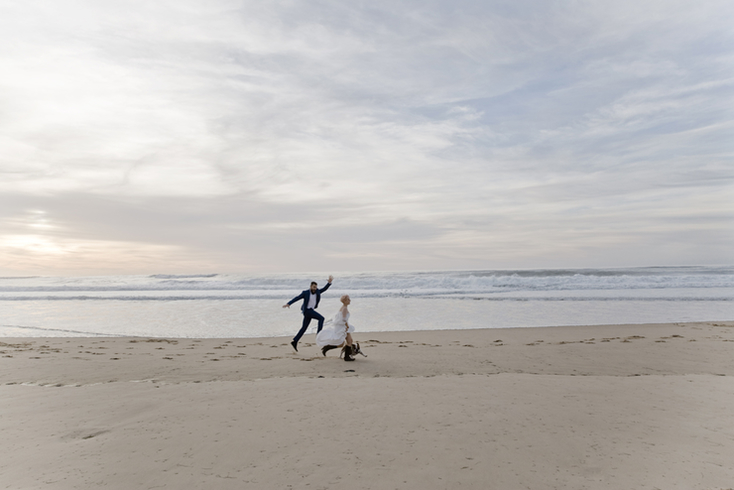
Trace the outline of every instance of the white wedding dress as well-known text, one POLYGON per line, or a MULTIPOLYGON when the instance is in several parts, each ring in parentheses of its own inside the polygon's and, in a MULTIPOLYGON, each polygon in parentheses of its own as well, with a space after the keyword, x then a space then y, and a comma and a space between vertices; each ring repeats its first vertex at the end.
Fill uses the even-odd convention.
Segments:
POLYGON ((345 316, 340 309, 332 319, 327 320, 326 324, 322 330, 316 335, 316 342, 318 346, 323 348, 328 345, 338 346, 345 342, 347 333, 354 333, 354 328, 351 322, 347 328, 347 323, 351 314, 347 311, 345 316))

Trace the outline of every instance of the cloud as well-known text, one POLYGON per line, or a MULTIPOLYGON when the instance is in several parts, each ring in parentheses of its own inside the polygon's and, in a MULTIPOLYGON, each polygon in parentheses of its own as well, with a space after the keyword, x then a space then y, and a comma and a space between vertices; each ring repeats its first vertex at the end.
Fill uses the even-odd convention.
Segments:
MULTIPOLYGON (((730 205, 734 80, 730 1, 660 2, 651 0, 608 3, 508 2, 373 2, 368 5, 349 2, 93 2, 34 1, 0 6, 0 191, 5 208, 0 216, 6 252, 21 240, 64 250, 76 250, 78 270, 96 271, 104 254, 91 254, 91 243, 110 243, 110 250, 140 250, 158 257, 162 273, 210 268, 304 270, 303 260, 283 260, 296 245, 325 268, 433 268, 630 265, 655 263, 654 249, 667 239, 683 244, 660 256, 665 264, 729 262, 734 209, 730 205), (49 228, 30 228, 29 210, 46 210, 49 228), (170 259, 173 248, 188 258, 170 259)), ((127 261, 121 270, 145 270, 127 261)))

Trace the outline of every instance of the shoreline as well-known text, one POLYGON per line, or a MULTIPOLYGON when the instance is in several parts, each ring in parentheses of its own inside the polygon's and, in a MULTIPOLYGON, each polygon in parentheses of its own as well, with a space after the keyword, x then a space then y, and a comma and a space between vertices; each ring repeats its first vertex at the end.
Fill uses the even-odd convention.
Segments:
POLYGON ((732 489, 734 470, 728 462, 734 450, 734 334, 734 321, 709 322, 354 333, 367 355, 347 364, 332 351, 324 358, 307 333, 296 354, 288 344, 290 337, 207 339, 134 337, 34 337, 0 338, 0 425, 6 440, 0 448, 0 473, 7 488, 38 488, 54 482, 64 488, 198 487, 234 488, 456 488, 647 489, 679 487, 713 490, 732 489))
MULTIPOLYGON (((695 321, 666 322, 616 323, 582 324, 547 325, 537 326, 513 326, 466 328, 454 328, 411 330, 370 330, 356 333, 369 334, 392 334, 404 333, 408 334, 415 333, 469 331, 494 331, 523 329, 564 329, 581 328, 588 329, 602 327, 623 327, 646 326, 674 325, 711 324, 734 324, 734 320, 699 320, 695 321)), ((248 340, 279 339, 292 338, 293 334, 273 336, 243 336, 207 337, 186 337, 151 335, 134 335, 98 333, 93 335, 43 336, 0 336, 0 343, 5 340, 18 341, 53 339, 99 339, 103 338, 116 339, 138 339, 143 338, 185 340, 248 340)), ((10 325, 11 327, 50 331, 59 331, 69 333, 85 333, 61 329, 51 329, 40 327, 31 327, 10 325)), ((305 336, 314 335, 312 326, 305 336)), ((294 327, 294 333, 298 330, 294 327)))

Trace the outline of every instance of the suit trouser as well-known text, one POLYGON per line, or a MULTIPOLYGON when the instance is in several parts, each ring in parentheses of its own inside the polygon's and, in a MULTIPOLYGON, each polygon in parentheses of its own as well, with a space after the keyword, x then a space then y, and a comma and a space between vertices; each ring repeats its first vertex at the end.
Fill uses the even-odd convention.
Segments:
POLYGON ((305 333, 312 319, 318 319, 318 327, 317 332, 320 332, 322 330, 325 318, 313 309, 305 309, 303 312, 304 317, 302 327, 294 338, 293 340, 297 343, 300 339, 305 333))

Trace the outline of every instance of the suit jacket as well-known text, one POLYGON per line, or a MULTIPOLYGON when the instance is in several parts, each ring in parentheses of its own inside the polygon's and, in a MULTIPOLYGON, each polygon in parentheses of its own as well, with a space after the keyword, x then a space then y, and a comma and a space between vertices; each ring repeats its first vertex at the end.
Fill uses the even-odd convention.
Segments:
MULTIPOLYGON (((305 312, 306 306, 307 308, 312 292, 308 289, 301 292, 302 293, 291 300, 286 304, 290 305, 299 300, 304 299, 303 303, 301 307, 302 312, 305 312)), ((327 283, 327 285, 321 289, 317 290, 315 294, 316 298, 314 309, 317 308, 320 301, 321 293, 325 292, 331 285, 331 283, 327 283)))

